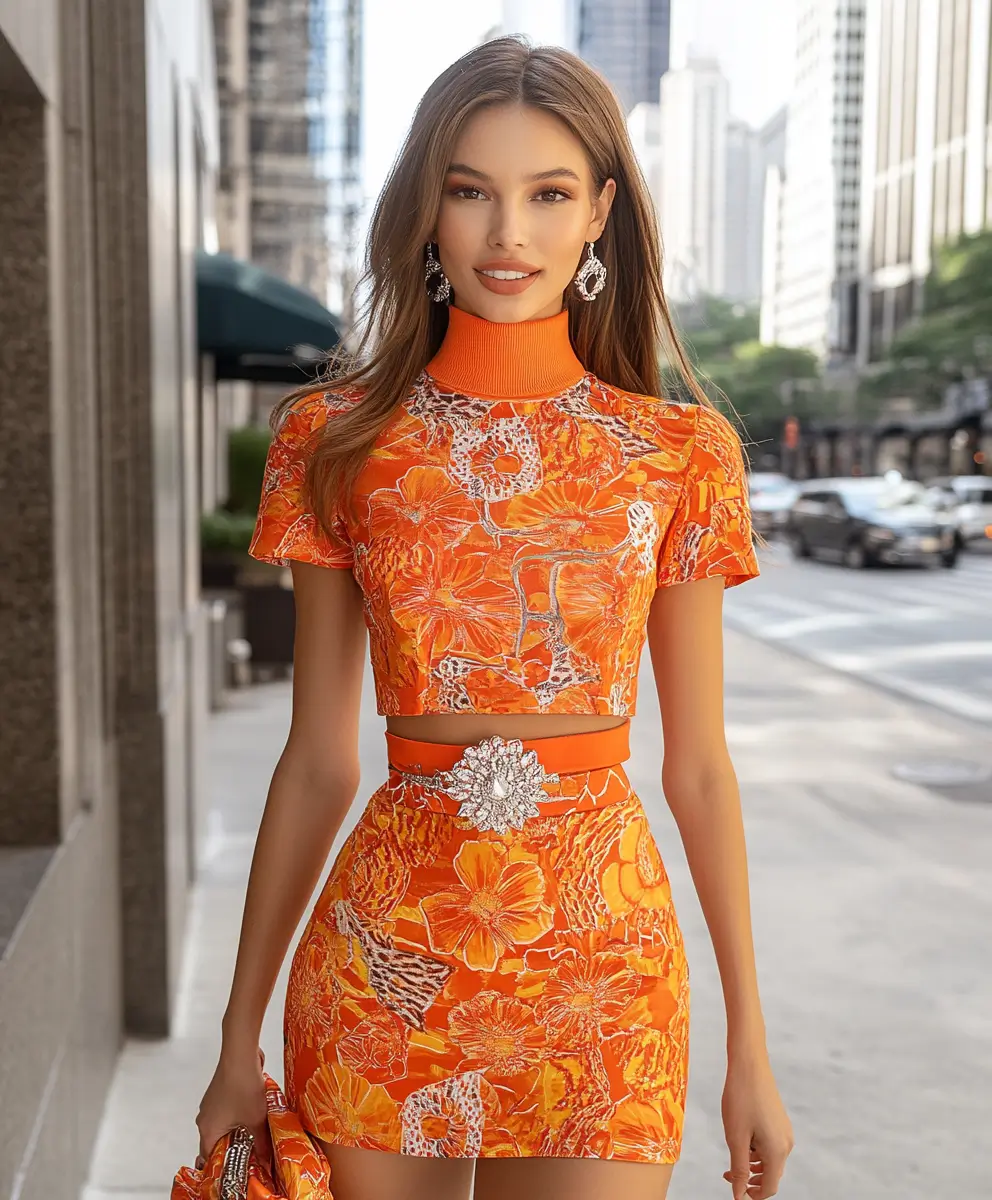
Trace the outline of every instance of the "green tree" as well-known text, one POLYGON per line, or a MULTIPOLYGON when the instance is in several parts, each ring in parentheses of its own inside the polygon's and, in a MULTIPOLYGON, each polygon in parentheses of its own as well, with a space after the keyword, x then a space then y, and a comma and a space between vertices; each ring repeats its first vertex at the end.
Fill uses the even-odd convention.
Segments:
POLYGON ((992 370, 992 229, 965 236, 937 250, 930 274, 924 284, 922 314, 904 327, 891 342, 886 359, 868 371, 859 389, 860 396, 870 403, 896 396, 912 396, 927 406, 938 406, 948 385, 992 370))
POLYGON ((758 310, 713 297, 704 297, 693 305, 680 307, 675 315, 701 384, 712 402, 735 421, 745 438, 759 442, 779 439, 784 417, 791 414, 807 419, 831 407, 831 399, 821 385, 819 362, 810 351, 775 345, 763 345, 758 339, 758 310))
POLYGON ((676 311, 676 320, 692 348, 694 356, 700 361, 716 359, 731 353, 734 347, 742 343, 757 340, 759 333, 759 314, 757 308, 734 303, 715 296, 703 296, 696 303, 679 306, 676 311))

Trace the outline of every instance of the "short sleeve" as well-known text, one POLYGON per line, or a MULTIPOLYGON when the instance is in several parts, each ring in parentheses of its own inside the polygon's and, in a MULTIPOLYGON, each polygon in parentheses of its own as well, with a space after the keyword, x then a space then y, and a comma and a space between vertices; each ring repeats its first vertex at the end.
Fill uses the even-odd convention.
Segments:
POLYGON ((730 422, 718 411, 697 405, 694 436, 679 504, 664 539, 658 565, 658 587, 722 575, 728 588, 759 575, 759 569, 753 546, 746 474, 740 440, 730 422))
POLYGON ((310 439, 328 420, 329 415, 346 407, 339 396, 306 396, 288 410, 278 431, 273 437, 267 455, 259 510, 249 552, 251 557, 283 566, 294 560, 332 568, 351 568, 354 562, 352 546, 345 521, 340 514, 332 513, 331 537, 324 529, 313 512, 305 505, 304 491, 310 439))

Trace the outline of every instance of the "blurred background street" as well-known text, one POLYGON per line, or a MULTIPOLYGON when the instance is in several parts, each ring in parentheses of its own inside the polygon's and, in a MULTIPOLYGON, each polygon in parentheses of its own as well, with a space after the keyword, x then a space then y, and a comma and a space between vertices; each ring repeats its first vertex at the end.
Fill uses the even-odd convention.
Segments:
POLYGON ((855 572, 833 563, 796 561, 785 546, 777 542, 762 559, 763 575, 749 587, 727 595, 726 620, 733 627, 803 656, 957 715, 992 724, 992 555, 966 555, 954 572, 909 568, 855 572))
MULTIPOLYGON (((362 251, 371 211, 424 89, 462 52, 503 33, 567 47, 599 70, 614 89, 659 217, 670 306, 709 398, 736 423, 748 451, 750 512, 762 538, 760 579, 726 593, 728 734, 742 786, 750 852, 758 962, 772 1054, 798 1137, 781 1196, 978 1200, 986 1195, 992 1039, 989 953, 992 766, 992 0, 260 0, 0 0, 0 723, 0 1200, 154 1200, 196 1152, 194 1111, 214 1065, 254 834, 287 725, 295 611, 289 571, 248 560, 274 402, 314 374, 327 350, 354 345, 363 300, 362 251)), ((723 1043, 718 980, 675 830, 661 794, 657 703, 646 661, 630 768, 668 861, 693 964, 692 1069, 685 1149, 672 1200, 727 1196, 719 1107, 723 1043)), ((362 787, 383 777, 381 721, 365 696, 362 787)), ((279 1075, 282 982, 266 1020, 267 1064, 279 1075)))

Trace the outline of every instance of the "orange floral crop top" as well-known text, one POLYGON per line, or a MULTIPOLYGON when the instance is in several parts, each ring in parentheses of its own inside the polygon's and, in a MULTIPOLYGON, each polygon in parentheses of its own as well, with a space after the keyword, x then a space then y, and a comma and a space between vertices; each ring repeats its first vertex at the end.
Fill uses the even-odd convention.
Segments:
POLYGON ((359 399, 317 391, 293 405, 270 447, 251 555, 274 564, 297 560, 352 570, 362 592, 380 715, 460 712, 633 714, 648 612, 655 588, 720 575, 729 587, 757 575, 740 441, 728 420, 713 410, 624 393, 585 371, 570 345, 567 314, 514 324, 489 322, 452 307, 443 344, 378 438, 359 478, 350 512, 334 514, 329 535, 303 505, 304 446, 312 432, 359 399))

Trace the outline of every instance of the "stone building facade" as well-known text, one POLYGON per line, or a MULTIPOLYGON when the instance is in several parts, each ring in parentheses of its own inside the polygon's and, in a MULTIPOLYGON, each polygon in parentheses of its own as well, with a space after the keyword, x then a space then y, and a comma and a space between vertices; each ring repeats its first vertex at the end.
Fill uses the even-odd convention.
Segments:
POLYGON ((211 242, 217 120, 209 0, 0 0, 0 506, 0 960, 0 1197, 75 1197, 85 1176, 107 1085, 125 1032, 156 1037, 169 1032, 191 878, 199 843, 197 739, 205 709, 205 620, 198 590, 199 470, 204 424, 195 337, 194 249, 211 242))

